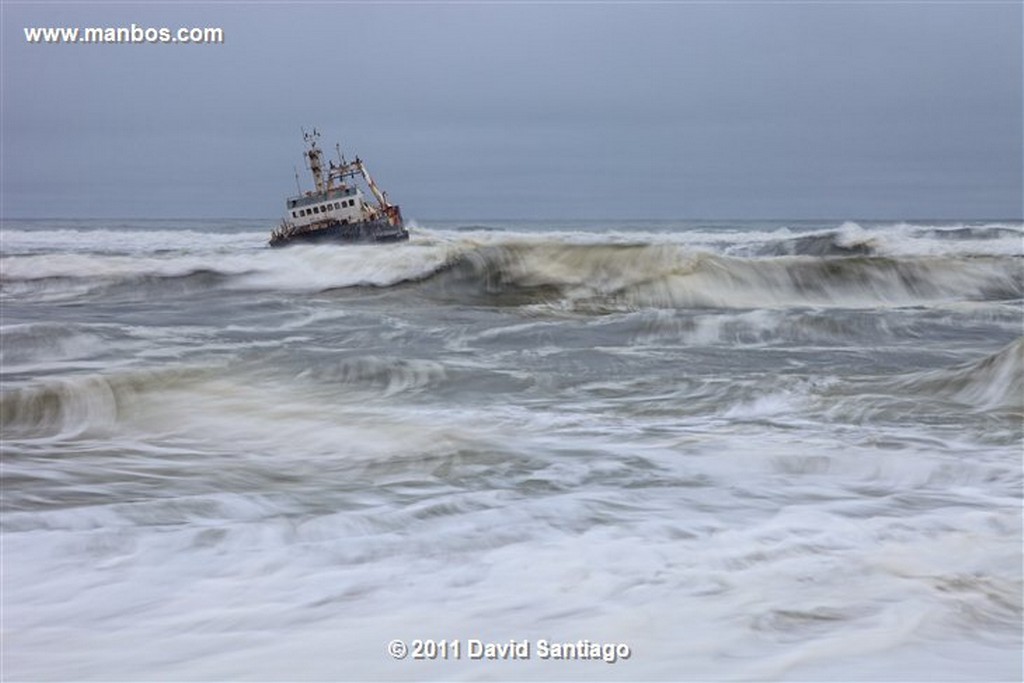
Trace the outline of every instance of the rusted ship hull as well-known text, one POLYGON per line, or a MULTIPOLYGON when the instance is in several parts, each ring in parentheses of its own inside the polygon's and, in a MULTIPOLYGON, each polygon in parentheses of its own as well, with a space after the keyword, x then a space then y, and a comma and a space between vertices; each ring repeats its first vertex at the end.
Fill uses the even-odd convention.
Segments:
POLYGON ((296 244, 367 244, 397 242, 409 240, 409 233, 404 227, 392 225, 386 218, 377 220, 351 223, 332 222, 302 230, 284 231, 276 232, 269 243, 271 247, 281 247, 296 244))

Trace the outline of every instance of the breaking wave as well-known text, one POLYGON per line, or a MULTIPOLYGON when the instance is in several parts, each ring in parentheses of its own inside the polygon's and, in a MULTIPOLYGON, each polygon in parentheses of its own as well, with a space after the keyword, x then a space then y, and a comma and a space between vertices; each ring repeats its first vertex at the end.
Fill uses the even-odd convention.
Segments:
POLYGON ((409 244, 382 246, 299 246, 281 250, 249 249, 241 252, 207 251, 129 256, 103 253, 25 254, 4 257, 0 291, 9 295, 31 295, 52 300, 84 296, 163 296, 213 289, 318 292, 364 287, 385 288, 413 284, 425 295, 492 305, 547 305, 586 312, 640 308, 868 307, 921 305, 952 300, 983 301, 1016 300, 1024 292, 1019 228, 998 226, 922 227, 900 231, 868 230, 853 222, 834 229, 795 234, 784 228, 772 232, 728 233, 511 233, 504 231, 420 231, 409 244), (731 247, 722 247, 715 241, 727 238, 731 247), (982 243, 987 249, 963 250, 982 243))
POLYGON ((434 287, 442 291, 506 304, 554 303, 580 310, 651 308, 752 308, 801 306, 871 307, 882 305, 906 306, 950 300, 1013 300, 1021 297, 1024 287, 1020 263, 1013 259, 958 259, 946 257, 905 259, 860 256, 836 258, 782 257, 756 259, 730 257, 700 252, 689 252, 674 245, 608 246, 604 245, 510 244, 475 249, 462 255, 435 278, 434 287))
POLYGON ((110 433, 138 410, 140 397, 160 392, 198 375, 199 370, 153 371, 123 373, 111 375, 95 374, 48 380, 35 385, 6 391, 0 397, 0 427, 6 435, 23 438, 70 437, 110 433))
POLYGON ((1024 415, 1024 337, 1021 337, 997 352, 980 360, 953 368, 916 373, 898 382, 901 388, 914 392, 945 398, 986 410, 999 408, 1024 415))
POLYGON ((1024 256, 1024 230, 1009 225, 991 224, 972 226, 922 226, 905 224, 880 228, 866 228, 855 222, 846 222, 837 228, 820 230, 807 233, 793 233, 787 229, 778 230, 764 239, 744 242, 731 246, 726 252, 732 255, 775 256, 843 256, 864 255, 897 257, 942 255, 967 257, 974 256, 1024 256))

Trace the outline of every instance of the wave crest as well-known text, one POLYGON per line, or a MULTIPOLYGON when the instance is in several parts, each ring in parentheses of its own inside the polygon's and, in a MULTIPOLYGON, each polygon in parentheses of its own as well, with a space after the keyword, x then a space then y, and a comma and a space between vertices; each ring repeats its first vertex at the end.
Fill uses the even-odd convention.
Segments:
POLYGON ((771 243, 775 254, 729 255, 670 240, 617 241, 592 235, 587 242, 556 235, 524 235, 422 236, 415 242, 394 247, 298 247, 225 256, 182 255, 131 259, 99 255, 69 255, 59 258, 25 256, 5 258, 3 285, 6 294, 63 299, 82 295, 156 297, 214 289, 314 292, 361 287, 387 288, 412 284, 426 294, 486 305, 552 304, 581 312, 643 308, 686 308, 863 307, 921 305, 947 301, 1009 300, 1022 298, 1022 259, 1012 255, 964 256, 953 254, 897 256, 880 254, 880 234, 849 223, 836 232, 788 237, 771 243))
POLYGON ((1003 409, 1024 415, 1024 336, 995 353, 975 362, 953 368, 918 373, 900 382, 903 389, 946 398, 974 406, 980 409, 1003 409))
POLYGON ((179 371, 143 371, 114 375, 86 375, 45 381, 38 385, 10 390, 0 395, 0 426, 5 434, 21 437, 76 437, 87 435, 109 434, 135 414, 142 396, 164 389, 194 372, 179 371))
POLYGON ((676 245, 620 245, 510 244, 481 247, 467 252, 437 273, 435 287, 447 294, 497 304, 552 303, 583 311, 652 308, 763 308, 801 306, 872 307, 883 305, 912 305, 949 300, 1003 300, 1021 298, 1023 289, 1020 265, 1012 259, 988 259, 848 257, 840 258, 786 257, 763 259, 737 258, 687 250, 676 245))

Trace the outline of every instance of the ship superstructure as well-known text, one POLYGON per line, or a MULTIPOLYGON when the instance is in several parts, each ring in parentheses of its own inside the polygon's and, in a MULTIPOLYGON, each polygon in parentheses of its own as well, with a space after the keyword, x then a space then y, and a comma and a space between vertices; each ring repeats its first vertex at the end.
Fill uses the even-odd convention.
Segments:
POLYGON ((331 160, 325 169, 323 151, 318 147, 319 133, 314 129, 311 133, 302 131, 308 147, 305 153, 306 164, 312 176, 314 188, 286 200, 287 214, 281 225, 271 234, 270 245, 276 247, 296 243, 366 243, 403 241, 410 237, 404 226, 399 206, 390 203, 385 192, 379 189, 359 156, 349 163, 336 144, 337 162, 331 160), (372 196, 371 201, 358 185, 361 180, 372 196))

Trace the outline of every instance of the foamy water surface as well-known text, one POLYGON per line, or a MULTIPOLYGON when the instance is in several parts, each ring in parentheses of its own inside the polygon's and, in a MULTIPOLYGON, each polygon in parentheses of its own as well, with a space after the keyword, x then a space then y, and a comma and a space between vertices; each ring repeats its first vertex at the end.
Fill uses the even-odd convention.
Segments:
POLYGON ((270 226, 257 221, 8 221, 2 231, 2 633, 3 678, 15 680, 1016 680, 1022 679, 1022 421, 1024 417, 1024 229, 1019 222, 931 223, 440 222, 415 227, 408 245, 265 248, 270 226), (621 646, 617 659, 544 657, 541 642, 621 646), (395 659, 387 648, 392 640, 448 642, 447 657, 395 659), (499 659, 473 658, 470 641, 512 647, 499 659))

